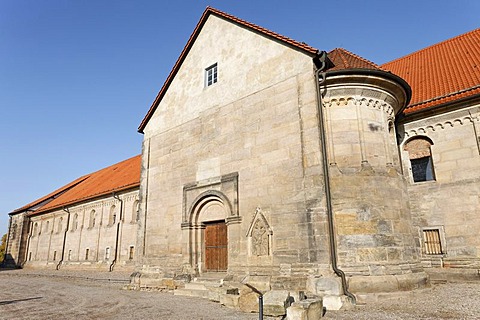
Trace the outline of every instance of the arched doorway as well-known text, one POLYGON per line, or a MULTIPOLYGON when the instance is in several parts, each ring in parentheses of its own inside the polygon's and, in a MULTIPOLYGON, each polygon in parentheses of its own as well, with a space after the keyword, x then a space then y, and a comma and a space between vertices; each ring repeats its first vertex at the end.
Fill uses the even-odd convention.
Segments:
POLYGON ((223 193, 216 191, 209 191, 203 193, 196 198, 189 212, 189 219, 188 228, 183 228, 184 232, 188 231, 188 245, 189 262, 195 273, 214 272, 228 271, 228 228, 225 220, 231 215, 231 206, 230 202, 223 193))

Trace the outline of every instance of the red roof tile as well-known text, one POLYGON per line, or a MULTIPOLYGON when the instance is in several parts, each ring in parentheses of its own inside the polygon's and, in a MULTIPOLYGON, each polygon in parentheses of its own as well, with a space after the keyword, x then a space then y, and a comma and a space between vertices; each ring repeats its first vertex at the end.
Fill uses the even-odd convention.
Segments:
POLYGON ((50 201, 57 197, 67 190, 73 187, 87 178, 89 177, 87 176, 83 176, 62 187, 52 192, 47 195, 36 200, 24 206, 14 210, 10 214, 18 213, 23 211, 30 210, 38 206, 41 206, 43 202, 44 203, 48 201, 50 201))
POLYGON ((140 182, 141 159, 141 155, 136 156, 90 174, 84 176, 44 197, 37 200, 28 205, 14 211, 12 213, 23 211, 36 206, 46 200, 53 197, 54 198, 30 214, 36 214, 57 209, 101 196, 116 192, 130 189, 139 186, 140 182))
POLYGON ((336 48, 328 53, 328 57, 335 66, 327 70, 330 71, 335 71, 349 69, 364 69, 385 70, 374 63, 355 54, 349 51, 342 48, 336 48))
POLYGON ((464 34, 426 48, 385 64, 381 66, 404 79, 411 85, 413 92, 411 102, 404 112, 407 114, 430 108, 460 99, 467 98, 480 94, 480 28, 464 34))
POLYGON ((199 21, 171 71, 146 115, 139 126, 138 131, 142 133, 146 125, 153 114, 183 62, 205 23, 210 15, 214 15, 228 21, 279 42, 313 57, 319 53, 319 50, 306 44, 281 35, 264 28, 231 15, 211 7, 207 7, 199 21))

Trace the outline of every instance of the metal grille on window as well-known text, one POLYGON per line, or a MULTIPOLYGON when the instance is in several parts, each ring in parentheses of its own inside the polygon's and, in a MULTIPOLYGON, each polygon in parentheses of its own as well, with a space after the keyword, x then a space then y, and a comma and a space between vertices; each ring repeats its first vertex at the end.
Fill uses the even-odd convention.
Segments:
POLYGON ((439 229, 430 229, 428 230, 423 230, 424 246, 424 253, 428 255, 434 255, 443 254, 443 250, 441 240, 440 233, 439 229))

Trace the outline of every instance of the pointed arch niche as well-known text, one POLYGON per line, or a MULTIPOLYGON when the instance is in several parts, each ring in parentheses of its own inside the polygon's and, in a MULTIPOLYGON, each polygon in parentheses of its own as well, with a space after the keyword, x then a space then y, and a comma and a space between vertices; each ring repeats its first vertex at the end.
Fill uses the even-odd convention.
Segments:
POLYGON ((253 219, 246 235, 248 239, 248 251, 250 257, 266 257, 271 256, 272 240, 273 231, 269 225, 265 216, 261 209, 257 208, 254 215, 253 219))
POLYGON ((238 213, 237 173, 208 180, 194 183, 184 186, 183 215, 181 227, 182 231, 183 244, 184 272, 194 274, 200 274, 206 272, 227 271, 231 260, 235 258, 232 254, 239 245, 240 240, 239 229, 241 218, 238 213))

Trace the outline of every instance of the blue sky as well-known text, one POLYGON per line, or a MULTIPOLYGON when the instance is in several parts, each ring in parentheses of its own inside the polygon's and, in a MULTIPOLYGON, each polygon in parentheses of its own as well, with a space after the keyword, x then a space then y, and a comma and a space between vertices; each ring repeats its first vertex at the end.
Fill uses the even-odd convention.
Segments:
POLYGON ((80 176, 100 169, 140 153, 142 137, 136 130, 206 7, 211 6, 322 50, 343 47, 379 64, 386 62, 479 27, 480 0, 434 1, 324 1, 320 0, 304 1, 279 0, 275 1, 205 1, 201 0, 177 1, 134 1, 0 0, 0 235, 7 232, 8 213, 56 189, 80 176))

